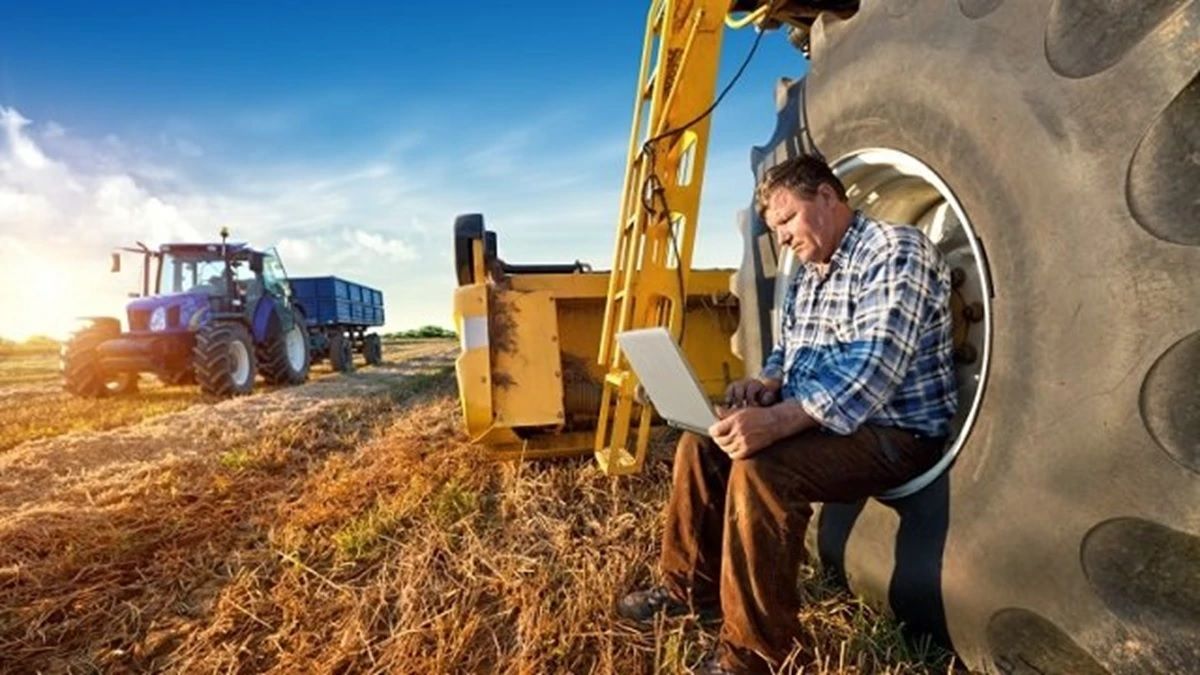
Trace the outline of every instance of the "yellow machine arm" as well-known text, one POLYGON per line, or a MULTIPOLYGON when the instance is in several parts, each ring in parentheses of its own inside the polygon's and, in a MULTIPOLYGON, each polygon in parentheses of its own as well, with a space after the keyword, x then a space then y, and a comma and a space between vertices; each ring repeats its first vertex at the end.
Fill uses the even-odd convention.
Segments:
POLYGON ((617 332, 662 325, 679 341, 684 330, 684 303, 691 267, 711 118, 706 115, 714 99, 727 0, 655 0, 651 4, 644 40, 622 198, 598 358, 600 365, 606 368, 594 453, 602 469, 609 474, 624 474, 639 471, 645 459, 652 409, 635 403, 636 377, 622 356, 615 339, 617 332), (631 427, 636 417, 639 425, 632 453, 629 448, 631 427))

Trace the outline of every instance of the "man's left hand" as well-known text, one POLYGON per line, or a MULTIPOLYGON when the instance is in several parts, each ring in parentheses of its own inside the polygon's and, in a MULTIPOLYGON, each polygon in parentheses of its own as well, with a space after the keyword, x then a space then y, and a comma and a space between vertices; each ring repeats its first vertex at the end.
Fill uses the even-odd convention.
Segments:
POLYGON ((734 460, 748 458, 780 438, 777 434, 779 429, 774 408, 748 407, 732 411, 712 425, 708 430, 711 437, 734 460))

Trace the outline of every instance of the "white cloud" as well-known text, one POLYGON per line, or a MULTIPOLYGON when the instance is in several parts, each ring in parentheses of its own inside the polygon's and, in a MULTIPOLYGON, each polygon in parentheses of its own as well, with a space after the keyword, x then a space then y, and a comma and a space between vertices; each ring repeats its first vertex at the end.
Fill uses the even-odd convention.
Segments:
POLYGON ((43 139, 54 139, 63 137, 66 133, 65 128, 53 121, 48 121, 43 129, 42 134, 43 139))
POLYGON ((358 230, 352 230, 347 238, 351 241, 364 253, 373 253, 398 262, 407 261, 416 259, 417 254, 413 247, 401 240, 388 238, 381 235, 358 230))
POLYGON ((48 163, 45 156, 34 142, 23 133, 23 128, 29 124, 29 120, 25 118, 15 109, 0 107, 0 128, 3 128, 5 139, 10 149, 11 157, 18 163, 26 168, 37 170, 45 167, 48 163))

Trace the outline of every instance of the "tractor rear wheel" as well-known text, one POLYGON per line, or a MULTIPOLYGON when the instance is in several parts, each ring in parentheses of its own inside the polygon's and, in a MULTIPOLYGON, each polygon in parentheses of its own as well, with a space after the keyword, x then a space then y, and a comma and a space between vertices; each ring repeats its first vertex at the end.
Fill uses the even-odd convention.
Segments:
POLYGON ((930 217, 931 229, 953 214, 953 237, 978 241, 978 255, 961 259, 965 289, 982 290, 974 330, 982 346, 963 351, 967 403, 952 443, 954 467, 914 494, 895 500, 823 507, 814 546, 865 598, 890 606, 907 625, 948 638, 971 669, 1026 672, 1192 672, 1200 657, 1200 431, 1200 275, 1200 114, 1200 50, 1195 49, 1200 1, 967 0, 945 3, 896 0, 867 3, 849 20, 823 15, 812 31, 812 66, 805 93, 808 130, 816 146, 843 176, 853 205, 887 219, 930 217))
POLYGON ((353 357, 353 352, 350 339, 346 337, 343 333, 337 332, 330 336, 329 343, 329 352, 331 365, 334 371, 339 372, 353 372, 355 368, 353 357))
POLYGON ((310 364, 310 355, 308 335, 304 315, 297 310, 292 309, 292 327, 284 332, 277 316, 272 317, 266 341, 258 347, 257 354, 260 370, 266 381, 271 384, 292 385, 301 384, 308 379, 310 364))
POLYGON ((253 343, 249 333, 243 325, 235 323, 217 323, 213 322, 201 328, 196 334, 196 342, 193 353, 195 375, 202 392, 211 396, 226 397, 248 394, 252 391, 256 372, 256 362, 253 343))
POLYGON ((367 365, 377 366, 383 363, 382 346, 380 337, 376 334, 370 334, 364 337, 364 345, 363 352, 367 365))
POLYGON ((88 398, 96 398, 137 392, 138 387, 138 373, 109 373, 102 370, 96 349, 101 343, 120 336, 119 322, 112 319, 101 319, 75 333, 61 349, 61 368, 64 380, 64 389, 75 395, 88 398))

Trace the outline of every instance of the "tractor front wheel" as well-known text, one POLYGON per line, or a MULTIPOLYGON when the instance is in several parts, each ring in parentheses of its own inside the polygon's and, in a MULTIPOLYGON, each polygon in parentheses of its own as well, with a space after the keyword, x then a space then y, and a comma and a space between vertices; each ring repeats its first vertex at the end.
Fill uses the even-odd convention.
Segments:
POLYGON ((64 381, 64 389, 74 395, 89 398, 100 398, 106 396, 137 392, 137 373, 107 373, 102 369, 96 349, 101 343, 120 336, 120 326, 114 321, 102 320, 75 333, 61 349, 61 365, 64 381))
POLYGON ((249 394, 252 390, 257 367, 253 342, 247 329, 239 323, 212 323, 197 331, 193 355, 195 366, 195 375, 202 392, 211 396, 226 397, 249 394))

